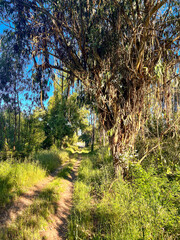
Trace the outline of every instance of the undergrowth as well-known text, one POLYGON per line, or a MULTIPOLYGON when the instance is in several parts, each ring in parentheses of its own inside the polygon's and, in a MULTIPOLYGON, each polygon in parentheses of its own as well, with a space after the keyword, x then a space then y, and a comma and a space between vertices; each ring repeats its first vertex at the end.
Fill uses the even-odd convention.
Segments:
POLYGON ((47 239, 43 235, 43 228, 45 230, 50 221, 50 215, 56 213, 58 207, 57 203, 61 196, 61 194, 65 189, 65 183, 67 182, 62 182, 62 180, 68 177, 72 171, 75 160, 73 160, 63 168, 58 174, 56 178, 43 189, 39 195, 35 200, 32 205, 29 206, 23 213, 23 214, 18 217, 15 222, 10 225, 2 230, 0 234, 0 239, 5 240, 34 240, 47 239))
POLYGON ((43 168, 47 170, 47 172, 52 172, 56 169, 62 164, 69 160, 69 155, 67 151, 63 150, 43 150, 33 155, 32 158, 39 162, 39 163, 43 168))
POLYGON ((29 159, 22 162, 14 160, 13 159, 0 162, 0 208, 3 208, 13 201, 30 187, 37 183, 60 166, 62 164, 70 160, 69 156, 69 152, 64 150, 51 150, 49 151, 42 151, 30 157, 29 159))
POLYGON ((136 240, 163 239, 172 240, 179 239, 180 221, 179 212, 180 214, 180 203, 179 192, 180 190, 178 173, 177 178, 169 179, 166 173, 159 174, 154 166, 150 166, 146 171, 141 165, 133 165, 131 166, 129 179, 125 181, 120 178, 115 179, 111 156, 107 150, 103 149, 92 154, 83 154, 83 158, 79 170, 78 179, 75 184, 74 193, 74 205, 69 223, 68 240, 78 240, 90 239, 103 240, 136 240))
POLYGON ((36 162, 28 161, 22 162, 24 163, 13 161, 6 161, 4 162, 0 162, 0 208, 4 207, 9 203, 16 199, 17 197, 18 196, 28 188, 35 184, 46 176, 46 171, 36 162))

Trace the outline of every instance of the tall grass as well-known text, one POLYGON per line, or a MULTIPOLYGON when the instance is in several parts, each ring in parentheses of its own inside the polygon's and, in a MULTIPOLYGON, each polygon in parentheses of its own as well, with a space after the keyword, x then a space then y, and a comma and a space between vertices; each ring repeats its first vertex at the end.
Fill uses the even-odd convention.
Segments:
POLYGON ((26 160, 26 161, 22 163, 13 161, 10 161, 0 162, 0 208, 4 207, 15 199, 23 192, 28 188, 35 184, 46 176, 46 171, 36 162, 31 162, 26 160))
POLYGON ((4 207, 15 199, 29 188, 44 178, 48 173, 52 172, 56 169, 63 163, 69 161, 69 153, 64 150, 53 150, 49 151, 42 151, 32 156, 29 160, 25 160, 24 162, 19 162, 15 160, 0 161, 0 208, 4 207))
POLYGON ((51 219, 49 216, 56 213, 58 207, 57 203, 61 197, 61 193, 65 190, 64 186, 65 182, 61 181, 65 178, 68 177, 72 170, 74 163, 73 161, 66 166, 66 167, 61 170, 56 178, 50 183, 46 186, 35 200, 32 205, 31 205, 17 218, 15 222, 11 224, 0 232, 0 239, 5 240, 34 240, 47 239, 43 234, 43 229, 47 229, 46 228, 51 219))
POLYGON ((68 240, 79 239, 99 239, 118 240, 163 239, 179 239, 180 213, 179 197, 180 185, 178 179, 168 179, 166 174, 157 174, 156 169, 152 166, 145 170, 139 165, 131 166, 131 180, 127 181, 120 179, 115 179, 110 157, 107 151, 103 150, 90 155, 84 155, 79 171, 78 180, 75 184, 74 199, 74 205, 69 223, 68 240))
POLYGON ((39 161, 39 164, 45 169, 49 172, 52 172, 59 167, 59 166, 67 161, 69 161, 69 155, 67 151, 63 150, 43 150, 33 155, 32 158, 36 160, 34 161, 39 161))

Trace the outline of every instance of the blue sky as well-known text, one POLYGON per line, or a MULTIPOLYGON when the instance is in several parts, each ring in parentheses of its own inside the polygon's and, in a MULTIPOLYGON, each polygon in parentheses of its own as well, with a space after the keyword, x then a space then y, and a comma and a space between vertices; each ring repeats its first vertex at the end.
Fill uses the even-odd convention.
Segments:
POLYGON ((0 34, 2 34, 4 29, 6 29, 6 27, 2 24, 0 22, 0 34))
MULTIPOLYGON (((25 99, 23 93, 20 97, 21 105, 22 105, 22 109, 25 108, 25 105, 31 105, 31 102, 26 100, 25 99)), ((45 101, 44 102, 45 107, 47 107, 48 102, 50 97, 53 95, 53 90, 54 92, 53 84, 50 88, 50 92, 49 90, 48 95, 49 98, 45 101)), ((6 26, 1 22, 0 23, 0 35, 3 34, 3 31, 9 28, 6 26)))

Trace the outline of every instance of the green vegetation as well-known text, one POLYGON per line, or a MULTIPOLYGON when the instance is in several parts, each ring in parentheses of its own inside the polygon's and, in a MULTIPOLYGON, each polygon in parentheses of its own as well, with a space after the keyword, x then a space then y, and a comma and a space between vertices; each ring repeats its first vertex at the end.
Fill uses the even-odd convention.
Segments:
MULTIPOLYGON (((1 50, 0 59, 0 86, 2 98, 0 116, 2 123, 0 135, 0 149, 4 149, 6 139, 13 151, 24 144, 28 151, 37 150, 42 147, 48 150, 54 142, 59 147, 66 147, 67 139, 71 142, 73 137, 82 127, 83 116, 81 107, 84 103, 88 105, 88 110, 97 112, 101 127, 108 133, 109 141, 117 174, 120 170, 122 175, 126 175, 128 164, 121 159, 121 154, 130 150, 138 133, 152 116, 153 108, 157 112, 157 123, 163 115, 163 124, 167 130, 173 122, 178 120, 179 102, 179 18, 180 6, 177 0, 153 0, 149 1, 131 0, 115 0, 95 0, 91 1, 83 0, 75 1, 53 0, 27 1, 17 0, 10 1, 0 0, 0 17, 7 28, 4 32, 0 45, 1 50), (20 103, 22 92, 27 96, 30 88, 31 93, 29 98, 44 110, 42 117, 37 117, 30 108, 25 118, 29 124, 21 126, 21 115, 25 115, 20 103), (54 94, 51 98, 48 106, 44 109, 43 100, 47 100, 52 81, 54 85, 54 94), (21 141, 21 134, 24 126, 28 141, 21 141), (38 124, 44 131, 39 132, 38 124)), ((87 128, 81 136, 88 146, 91 135, 92 151, 93 149, 94 133, 90 134, 87 128)), ((162 133, 158 132, 158 137, 162 133)))
POLYGON ((159 173, 153 163, 145 170, 141 165, 135 164, 130 167, 129 179, 125 181, 120 178, 114 178, 114 171, 112 163, 112 159, 108 150, 104 149, 91 154, 84 154, 79 171, 77 183, 75 183, 74 200, 74 205, 69 223, 69 232, 68 239, 92 239, 127 240, 132 239, 136 240, 141 239, 178 239, 179 227, 180 219, 179 215, 180 211, 179 198, 180 185, 178 180, 180 179, 180 172, 177 171, 173 178, 169 178, 165 172, 159 173))
POLYGON ((25 0, 0 0, 0 16, 5 27, 4 33, 0 35, 0 207, 4 208, 30 187, 57 169, 64 163, 68 162, 60 172, 51 187, 47 188, 13 225, 6 229, 3 236, 6 239, 39 239, 38 230, 47 223, 48 215, 56 210, 56 203, 59 196, 61 178, 68 178, 75 162, 81 153, 83 158, 74 190, 74 205, 68 231, 69 239, 147 240, 151 239, 174 240, 180 237, 178 229, 180 208, 179 204, 180 152, 180 122, 179 39, 179 18, 180 6, 177 0, 125 1, 119 0, 87 0, 70 1, 58 0, 25 0), (83 143, 87 148, 82 151, 83 143))
POLYGON ((66 151, 60 150, 45 150, 41 151, 36 154, 34 154, 33 159, 40 162, 39 163, 40 165, 49 172, 53 172, 55 170, 62 164, 69 160, 69 155, 66 151))
POLYGON ((27 190, 27 189, 35 184, 45 177, 49 172, 53 172, 56 169, 63 163, 67 162, 70 160, 68 152, 64 150, 60 151, 61 150, 51 150, 47 151, 42 151, 34 155, 31 160, 25 160, 24 162, 20 162, 13 160, 8 160, 0 163, 0 207, 3 207, 14 200, 20 195, 27 190))
POLYGON ((38 197, 34 200, 33 204, 28 207, 23 213, 23 214, 18 217, 15 222, 11 224, 6 228, 4 228, 0 234, 0 239, 5 240, 13 239, 14 240, 37 240, 42 239, 40 235, 40 230, 44 229, 50 221, 50 217, 49 219, 50 214, 55 214, 57 210, 57 203, 60 198, 60 194, 65 190, 62 186, 62 180, 68 177, 72 170, 75 160, 71 159, 69 164, 64 168, 62 169, 54 180, 46 186, 46 188, 42 190, 38 197))
POLYGON ((1 162, 0 167, 0 207, 4 207, 9 203, 16 199, 20 194, 25 191, 30 187, 35 184, 46 176, 46 170, 41 167, 37 162, 28 161, 22 162, 24 163, 9 161, 8 160, 4 162, 1 162))

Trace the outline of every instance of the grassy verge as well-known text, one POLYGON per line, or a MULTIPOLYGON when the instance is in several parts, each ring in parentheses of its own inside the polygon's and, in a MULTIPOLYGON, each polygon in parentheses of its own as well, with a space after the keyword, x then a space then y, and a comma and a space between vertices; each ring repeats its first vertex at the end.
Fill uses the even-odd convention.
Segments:
POLYGON ((69 155, 68 151, 62 150, 43 150, 45 151, 41 151, 34 155, 32 158, 39 162, 39 163, 43 168, 47 170, 47 172, 52 172, 59 167, 59 166, 67 161, 69 161, 69 155))
POLYGON ((9 160, 0 162, 0 209, 6 206, 14 200, 20 195, 24 192, 30 187, 37 183, 45 177, 49 172, 53 172, 56 169, 63 163, 69 161, 69 153, 66 151, 59 150, 54 151, 53 150, 49 151, 42 151, 35 155, 31 157, 31 159, 20 162, 9 160))
POLYGON ((61 194, 64 190, 62 183, 62 179, 67 178, 72 171, 75 160, 71 160, 70 163, 61 170, 55 180, 48 184, 48 186, 44 189, 33 203, 33 204, 26 209, 23 214, 18 217, 14 223, 9 226, 0 233, 0 239, 5 240, 38 240, 42 239, 40 235, 40 230, 45 229, 49 222, 49 216, 56 213, 57 209, 57 203, 60 198, 61 194))
POLYGON ((157 174, 155 168, 151 167, 146 171, 140 166, 131 166, 131 180, 126 182, 121 179, 115 179, 111 158, 106 150, 90 154, 84 154, 79 170, 78 179, 75 184, 74 197, 74 206, 69 224, 68 240, 81 239, 99 239, 118 240, 163 239, 179 239, 179 231, 180 221, 179 212, 180 214, 179 195, 180 187, 177 174, 177 179, 168 179, 166 174, 157 174))
POLYGON ((0 208, 4 207, 9 203, 16 199, 17 197, 18 196, 28 188, 35 184, 46 176, 46 171, 36 162, 32 162, 26 161, 22 163, 15 162, 11 161, 6 161, 4 162, 0 162, 0 208))

